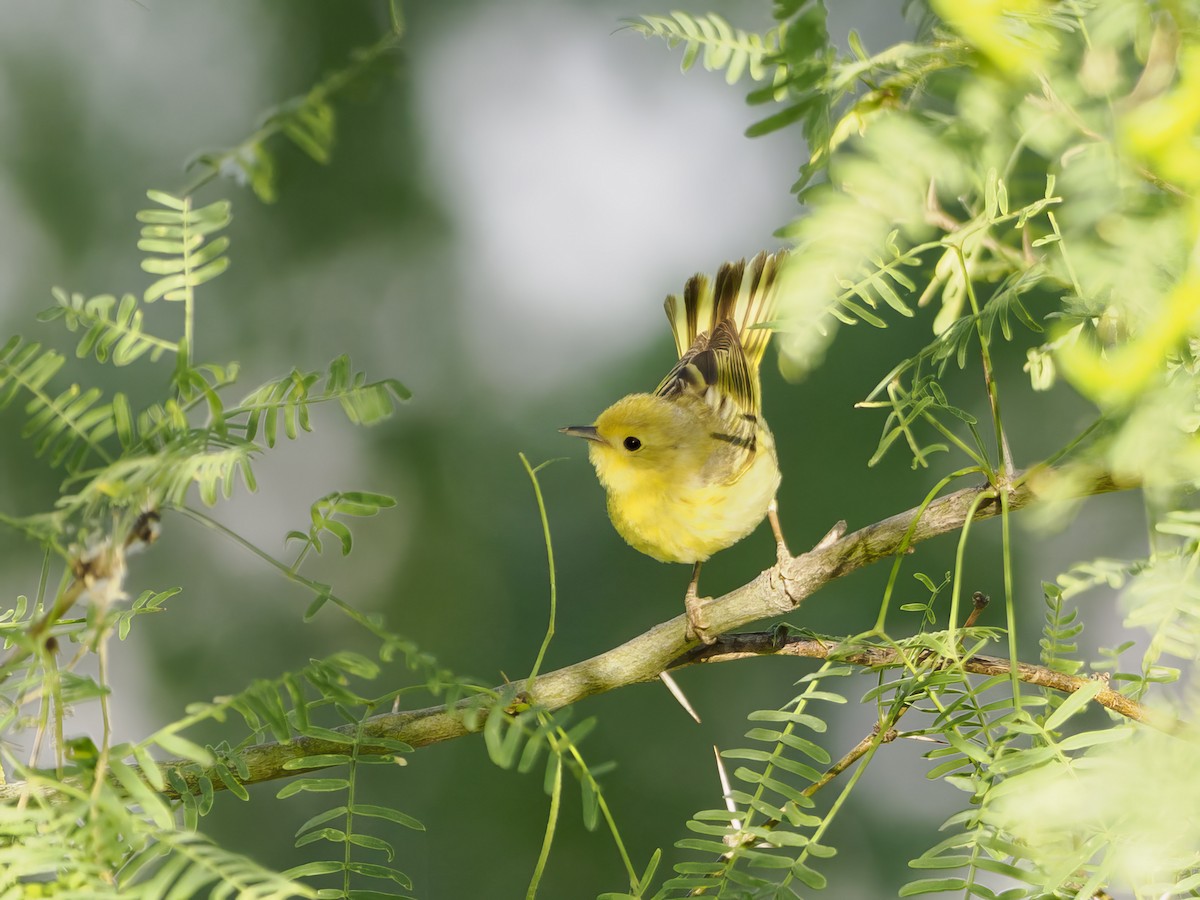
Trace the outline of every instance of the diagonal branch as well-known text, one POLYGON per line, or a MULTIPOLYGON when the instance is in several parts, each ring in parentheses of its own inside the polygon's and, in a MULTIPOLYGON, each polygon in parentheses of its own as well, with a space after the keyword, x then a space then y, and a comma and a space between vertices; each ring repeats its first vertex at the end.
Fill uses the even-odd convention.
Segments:
MULTIPOLYGON (((961 528, 981 494, 984 498, 975 511, 975 520, 994 517, 1001 512, 995 488, 984 485, 957 491, 920 508, 907 510, 766 570, 749 583, 705 604, 704 613, 713 633, 724 633, 752 622, 789 612, 826 584, 867 565, 891 557, 917 543, 961 528)), ((533 703, 553 711, 597 694, 658 678, 661 672, 699 662, 718 662, 767 653, 824 658, 834 648, 828 642, 800 639, 777 641, 771 636, 727 635, 706 648, 686 639, 687 617, 681 614, 596 657, 539 676, 531 692, 533 703)), ((370 743, 372 738, 388 738, 419 747, 461 737, 469 733, 463 717, 466 702, 449 710, 444 706, 379 714, 361 723, 336 729, 350 737, 360 733, 364 744, 358 752, 386 754, 395 750, 370 743)), ((239 752, 247 768, 246 785, 296 775, 283 764, 300 757, 344 752, 344 745, 317 738, 301 736, 289 741, 257 744, 239 752)), ((1018 678, 1058 690, 1077 691, 1086 679, 1074 679, 1033 666, 1021 665, 1018 678)), ((1108 690, 1096 698, 1109 708, 1148 724, 1164 727, 1139 705, 1108 690)), ((1009 489, 1009 509, 1017 510, 1038 500, 1031 478, 1019 477, 1009 489)), ((900 659, 882 648, 848 655, 846 661, 865 666, 896 665, 900 659)), ((1007 661, 973 656, 967 670, 990 674, 1009 671, 1007 661)), ((1077 488, 1080 497, 1122 489, 1105 475, 1077 488)), ((180 760, 163 763, 163 768, 175 768, 192 789, 197 786, 197 768, 180 760)), ((19 782, 0 786, 0 801, 16 798, 26 789, 19 782)), ((223 778, 211 777, 213 788, 224 789, 223 778)))

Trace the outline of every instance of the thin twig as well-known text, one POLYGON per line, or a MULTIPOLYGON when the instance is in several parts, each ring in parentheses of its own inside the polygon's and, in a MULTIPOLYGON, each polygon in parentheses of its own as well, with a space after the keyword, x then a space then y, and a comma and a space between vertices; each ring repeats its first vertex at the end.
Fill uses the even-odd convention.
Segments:
MULTIPOLYGON (((884 668, 904 665, 903 652, 891 648, 874 646, 849 649, 819 638, 794 636, 781 639, 775 631, 720 636, 712 645, 693 652, 680 660, 680 665, 724 662, 760 656, 792 656, 817 659, 835 658, 839 661, 870 668, 884 668)), ((1108 688, 1104 688, 1094 698, 1095 702, 1118 714, 1168 733, 1182 733, 1189 730, 1186 725, 1170 716, 1149 709, 1142 704, 1108 688)), ((1045 667, 1022 662, 1018 664, 1017 675, 1021 682, 1070 694, 1092 683, 1093 679, 1065 674, 1045 667)), ((988 676, 1009 675, 1012 668, 1008 660, 986 655, 976 655, 961 661, 962 669, 968 673, 988 676)))
MULTIPOLYGON (((816 781, 801 792, 807 796, 811 796, 829 783, 852 765, 868 752, 875 743, 889 743, 899 737, 895 727, 889 727, 881 736, 879 723, 876 723, 870 732, 833 765, 816 781)), ((899 717, 911 707, 903 706, 890 718, 892 726, 899 717)))

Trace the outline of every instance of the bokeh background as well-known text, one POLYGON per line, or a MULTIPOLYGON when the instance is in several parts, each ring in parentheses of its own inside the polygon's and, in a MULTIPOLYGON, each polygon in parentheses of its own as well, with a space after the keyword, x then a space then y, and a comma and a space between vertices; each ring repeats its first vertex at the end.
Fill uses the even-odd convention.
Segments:
MULTIPOLYGON (((620 394, 652 388, 674 360, 660 301, 694 272, 780 245, 772 233, 801 212, 788 190, 806 150, 793 131, 750 141, 741 132, 761 115, 716 73, 679 74, 679 53, 622 27, 623 16, 673 9, 669 3, 465 2, 408 4, 408 30, 392 70, 337 103, 337 148, 326 168, 279 143, 279 202, 268 206, 231 181, 207 185, 199 200, 232 199, 232 268, 199 298, 198 358, 242 364, 246 390, 293 367, 318 370, 343 351, 373 377, 398 377, 415 396, 390 422, 368 431, 349 427, 335 410, 315 416, 315 432, 271 451, 258 465, 259 492, 219 504, 214 516, 272 553, 282 554, 284 533, 307 527, 309 503, 331 490, 377 490, 397 497, 398 508, 355 526, 356 550, 347 562, 328 552, 309 572, 417 642, 452 671, 493 683, 528 672, 548 616, 545 552, 531 488, 518 459, 564 458, 541 473, 556 549, 560 612, 548 668, 597 654, 681 611, 687 568, 661 565, 628 549, 611 529, 583 447, 555 432, 560 425, 586 422, 620 394)), ((88 294, 142 290, 134 217, 148 187, 176 191, 187 181, 181 163, 197 151, 238 143, 265 109, 308 88, 389 27, 385 3, 305 0, 97 0, 8 3, 0 51, 0 332, 71 348, 61 325, 35 323, 53 284, 88 294)), ((329 610, 307 625, 300 618, 309 598, 242 550, 182 518, 168 517, 161 542, 134 566, 128 590, 183 586, 162 615, 143 618, 113 656, 117 739, 138 739, 179 714, 187 701, 225 694, 346 646, 371 651, 362 633, 329 610)), ((928 341, 931 312, 884 330, 843 328, 821 366, 802 384, 787 384, 768 363, 763 394, 782 456, 782 520, 794 550, 812 544, 840 517, 855 528, 914 505, 954 460, 917 472, 900 451, 868 469, 883 415, 853 408, 893 364, 928 341)), ((668 868, 689 813, 721 802, 711 748, 738 746, 750 711, 785 703, 811 662, 763 660, 682 672, 678 678, 705 721, 696 726, 657 683, 592 699, 575 712, 601 722, 585 745, 591 762, 618 761, 604 785, 636 865, 663 846, 668 868)), ((420 750, 402 771, 369 770, 368 790, 425 822, 426 832, 386 832, 422 899, 523 897, 548 810, 539 778, 494 769, 477 737, 420 750)), ((820 865, 838 899, 889 896, 963 796, 923 779, 925 745, 904 740, 886 747, 825 840, 841 852, 820 865)), ((271 799, 279 784, 257 786, 248 805, 226 794, 202 826, 219 840, 280 868, 314 857, 292 848, 293 832, 326 798, 271 799)), ((1031 628, 1021 639, 1034 657, 1043 580, 1065 559, 1136 552, 1137 498, 1111 497, 1130 533, 1018 531, 1018 598, 1031 628)), ((1088 420, 1084 404, 1065 393, 1034 397, 1020 372, 1023 345, 1001 349, 998 367, 1019 461, 1034 461, 1088 420)), ((625 886, 621 864, 608 837, 583 831, 574 794, 567 801, 541 896, 578 899, 625 886)), ((0 509, 21 516, 52 506, 59 482, 20 439, 20 408, 0 412, 0 509)), ((872 626, 886 572, 877 567, 828 587, 790 620, 824 633, 856 633, 872 626)), ((830 31, 842 44, 851 27, 875 50, 913 33, 896 3, 842 0, 830 9, 830 31)), ((706 566, 702 589, 715 595, 746 581, 774 560, 766 527, 706 566)), ((170 369, 143 361, 123 371, 79 364, 65 373, 150 402, 165 386, 170 369)), ((0 534, 0 605, 35 589, 40 552, 12 534, 0 534)), ((974 589, 1001 596, 997 526, 981 526, 969 550, 974 589)), ((872 710, 850 706, 836 712, 824 744, 836 758, 869 730, 872 710)), ((951 538, 923 547, 910 564, 938 580, 951 567, 951 538)), ((767 25, 767 2, 719 3, 722 15, 747 28, 767 25)), ((977 370, 958 375, 956 403, 982 412, 977 370)), ((159 303, 147 324, 174 333, 177 311, 159 303)), ((1091 617, 1101 644, 1112 601, 1101 596, 1091 617)), ((95 715, 82 709, 67 732, 96 733, 95 715)), ((923 598, 916 582, 903 575, 897 602, 923 598)), ((867 676, 842 685, 853 701, 875 683, 867 676)))

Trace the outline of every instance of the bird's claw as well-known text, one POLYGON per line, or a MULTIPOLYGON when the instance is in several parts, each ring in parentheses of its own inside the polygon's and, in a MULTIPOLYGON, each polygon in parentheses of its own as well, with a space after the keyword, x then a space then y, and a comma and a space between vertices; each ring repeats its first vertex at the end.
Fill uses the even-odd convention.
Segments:
POLYGON ((693 586, 685 596, 685 604, 687 616, 687 624, 685 632, 685 639, 689 642, 698 641, 705 645, 710 645, 715 642, 716 636, 711 633, 702 611, 702 605, 708 598, 699 598, 693 586))
POLYGON ((798 606, 803 597, 798 597, 793 593, 792 582, 787 573, 787 564, 789 560, 781 560, 770 572, 771 583, 777 582, 787 600, 780 599, 776 604, 782 612, 789 612, 798 606))

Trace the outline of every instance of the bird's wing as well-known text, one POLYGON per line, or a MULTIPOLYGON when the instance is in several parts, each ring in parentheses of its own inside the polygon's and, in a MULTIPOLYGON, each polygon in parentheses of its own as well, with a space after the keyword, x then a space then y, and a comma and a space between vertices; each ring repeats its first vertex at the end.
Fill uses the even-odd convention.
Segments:
POLYGON ((757 441, 759 406, 759 388, 757 379, 751 370, 733 324, 727 320, 719 323, 711 333, 702 333, 658 387, 655 393, 667 398, 687 394, 700 398, 713 412, 713 425, 709 437, 728 445, 722 449, 722 454, 730 459, 730 481, 736 481, 751 464, 758 450, 757 441))
POLYGON ((688 392, 701 396, 717 411, 723 406, 734 406, 739 414, 750 413, 756 416, 759 410, 759 392, 757 380, 751 370, 734 326, 728 320, 717 324, 713 331, 701 333, 659 385, 654 394, 666 397, 688 392))
POLYGON ((656 395, 667 397, 688 393, 702 398, 716 416, 711 437, 729 445, 727 452, 733 455, 734 481, 753 461, 757 448, 760 408, 759 365, 771 333, 769 328, 753 328, 774 315, 776 277, 783 255, 761 253, 747 266, 744 260, 722 266, 712 286, 702 274, 688 280, 682 297, 668 296, 665 307, 681 358, 656 389, 656 395))

